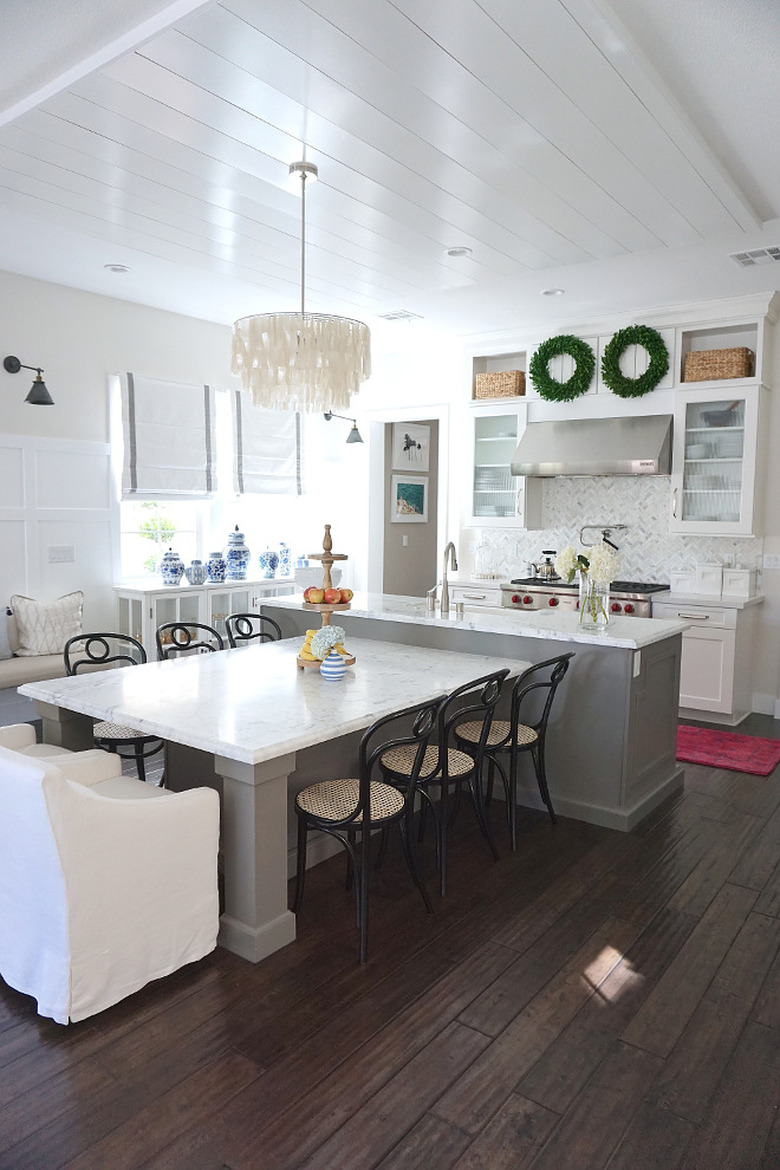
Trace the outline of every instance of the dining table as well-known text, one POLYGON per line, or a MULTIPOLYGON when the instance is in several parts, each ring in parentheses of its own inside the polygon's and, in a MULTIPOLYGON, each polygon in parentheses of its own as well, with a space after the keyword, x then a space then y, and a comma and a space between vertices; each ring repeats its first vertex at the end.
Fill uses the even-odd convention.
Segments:
MULTIPOLYGON (((35 701, 42 723, 44 740, 74 750, 92 747, 91 727, 94 720, 110 720, 161 737, 166 743, 165 782, 173 789, 207 783, 219 789, 221 798, 221 850, 224 878, 224 907, 220 921, 219 944, 255 963, 296 938, 295 916, 288 908, 288 882, 295 866, 294 795, 314 781, 355 775, 360 736, 376 719, 449 692, 469 681, 506 667, 515 677, 531 664, 514 658, 412 646, 349 636, 347 650, 356 660, 342 679, 329 679, 316 668, 299 669, 300 636, 211 653, 195 653, 171 660, 26 684, 18 690, 35 701)), ((326 847, 311 852, 314 863, 328 854, 326 847)))

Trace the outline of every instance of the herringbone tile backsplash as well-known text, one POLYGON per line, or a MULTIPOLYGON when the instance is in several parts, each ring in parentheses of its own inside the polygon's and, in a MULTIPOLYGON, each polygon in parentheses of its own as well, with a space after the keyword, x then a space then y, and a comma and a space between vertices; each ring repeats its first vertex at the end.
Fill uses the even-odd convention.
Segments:
POLYGON ((671 572, 695 569, 697 563, 713 563, 760 570, 764 543, 757 537, 740 538, 672 534, 669 530, 671 488, 669 477, 555 477, 543 482, 542 529, 533 531, 485 528, 477 530, 477 547, 472 559, 472 567, 476 571, 506 579, 516 576, 526 562, 539 559, 543 549, 560 549, 569 543, 576 549, 582 547, 578 534, 584 525, 597 526, 583 534, 586 546, 598 542, 601 528, 622 522, 629 527, 613 534, 613 540, 619 547, 620 577, 625 580, 668 583, 671 572))

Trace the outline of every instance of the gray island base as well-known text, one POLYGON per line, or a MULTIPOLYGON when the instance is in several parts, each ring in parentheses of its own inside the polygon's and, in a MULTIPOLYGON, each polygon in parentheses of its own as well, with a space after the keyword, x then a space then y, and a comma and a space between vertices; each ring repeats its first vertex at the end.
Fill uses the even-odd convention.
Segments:
MULTIPOLYGON (((676 759, 681 644, 684 622, 622 617, 613 620, 606 635, 590 635, 579 631, 576 613, 522 614, 469 610, 461 621, 428 613, 421 599, 356 593, 351 610, 339 612, 336 619, 349 636, 411 646, 480 654, 511 661, 539 662, 570 650, 576 653, 552 713, 547 740, 547 774, 554 806, 558 814, 625 832, 635 827, 656 807, 682 787, 684 771, 676 759)), ((302 609, 299 598, 287 597, 265 601, 261 609, 280 623, 284 637, 303 636, 312 623, 312 614, 302 609)), ((543 808, 529 758, 521 757, 518 800, 527 807, 543 808)), ((351 670, 361 671, 360 659, 351 670)))

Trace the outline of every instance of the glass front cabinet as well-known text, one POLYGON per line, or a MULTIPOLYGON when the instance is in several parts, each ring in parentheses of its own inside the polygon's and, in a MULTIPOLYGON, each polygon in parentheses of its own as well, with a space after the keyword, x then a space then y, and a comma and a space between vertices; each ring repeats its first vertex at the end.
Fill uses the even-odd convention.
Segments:
POLYGON ((470 517, 469 524, 473 527, 508 527, 541 528, 541 480, 512 476, 510 466, 519 438, 525 429, 527 407, 524 403, 510 407, 493 404, 471 406, 471 454, 472 464, 469 509, 470 517))
POLYGON ((290 579, 265 579, 258 581, 227 581, 223 584, 208 583, 202 586, 163 586, 159 583, 149 584, 128 584, 116 587, 118 631, 130 634, 143 645, 150 661, 156 660, 156 630, 160 625, 174 621, 206 623, 216 629, 227 645, 225 618, 230 614, 257 611, 266 597, 294 593, 296 584, 290 579))
POLYGON ((762 388, 756 385, 745 388, 724 388, 722 383, 715 387, 680 392, 675 414, 671 531, 737 535, 755 534, 758 525, 755 504, 756 471, 759 445, 759 412, 762 388))

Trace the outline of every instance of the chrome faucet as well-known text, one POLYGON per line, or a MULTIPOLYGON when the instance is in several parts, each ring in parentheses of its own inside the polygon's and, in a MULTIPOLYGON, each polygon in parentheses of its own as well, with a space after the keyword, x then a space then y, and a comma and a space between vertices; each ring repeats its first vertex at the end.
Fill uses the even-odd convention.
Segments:
POLYGON ((449 541, 444 550, 440 608, 441 616, 449 616, 449 592, 447 575, 448 561, 451 568, 456 571, 458 570, 458 564, 454 542, 449 541))

